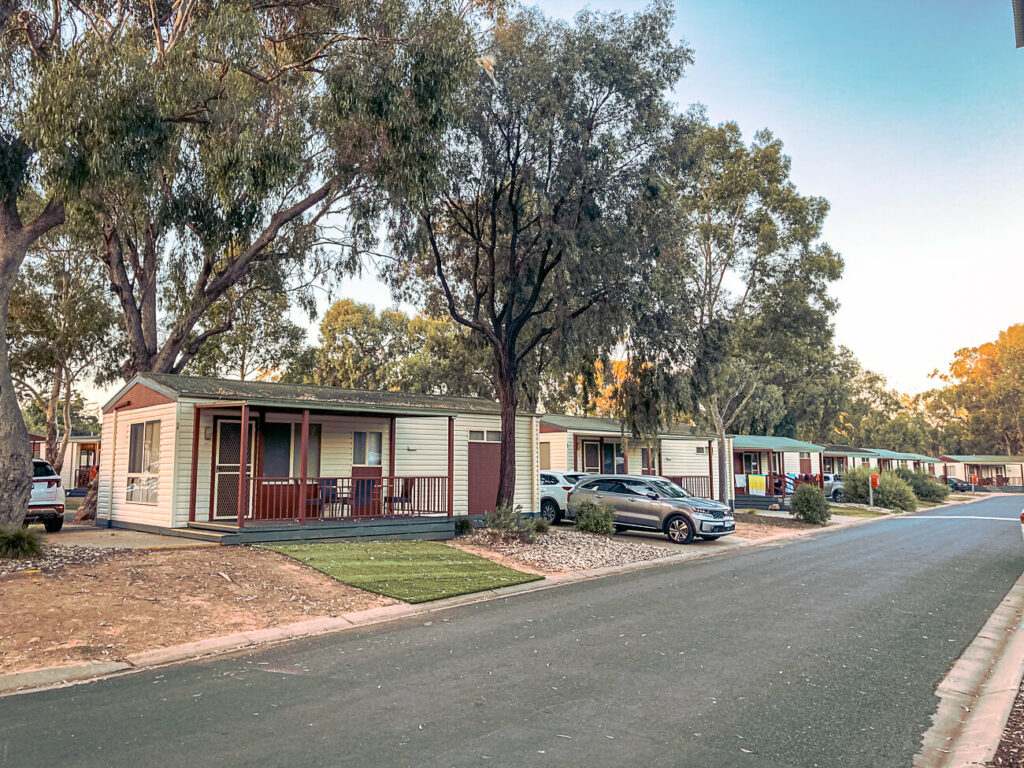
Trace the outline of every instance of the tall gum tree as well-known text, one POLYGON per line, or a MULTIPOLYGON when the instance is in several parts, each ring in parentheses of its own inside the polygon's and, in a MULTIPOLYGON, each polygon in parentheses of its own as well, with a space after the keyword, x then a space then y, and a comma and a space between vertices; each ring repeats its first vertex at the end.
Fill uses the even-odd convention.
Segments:
MULTIPOLYGON (((91 3, 27 0, 0 4, 0 65, 4 77, 0 115, 0 225, 1 309, 6 310, 8 290, 31 242, 63 220, 65 206, 104 266, 122 314, 128 351, 121 373, 127 378, 140 371, 180 372, 209 340, 230 329, 231 311, 211 314, 209 309, 230 299, 234 285, 251 278, 261 264, 298 274, 352 264, 372 236, 381 180, 414 182, 437 165, 438 141, 477 65, 479 24, 501 4, 450 0, 332 0, 196 3, 91 3), (20 215, 27 189, 50 202, 25 226, 20 215), (331 221, 342 222, 343 236, 325 234, 331 221)), ((28 493, 29 444, 14 403, 4 345, 0 349, 0 505, 0 521, 19 521, 28 493)))
POLYGON ((429 312, 445 312, 483 339, 490 350, 501 415, 501 452, 497 504, 512 504, 515 481, 515 419, 520 406, 520 371, 539 346, 587 326, 597 339, 614 342, 624 330, 621 295, 635 288, 640 262, 652 256, 633 240, 634 213, 647 202, 649 172, 670 113, 665 94, 680 78, 691 54, 669 38, 673 17, 669 3, 659 2, 637 15, 580 13, 571 25, 551 22, 535 11, 522 11, 495 29, 488 52, 493 68, 471 93, 463 121, 445 136, 438 184, 399 200, 391 231, 399 263, 385 275, 405 295, 426 298, 429 312))

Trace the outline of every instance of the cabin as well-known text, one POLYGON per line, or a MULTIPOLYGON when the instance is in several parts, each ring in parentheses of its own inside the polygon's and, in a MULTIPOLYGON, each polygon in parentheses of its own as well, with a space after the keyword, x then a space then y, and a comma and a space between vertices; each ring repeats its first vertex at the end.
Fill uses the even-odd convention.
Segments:
MULTIPOLYGON (((98 471, 101 436, 97 435, 77 436, 73 435, 69 439, 60 474, 63 488, 68 496, 84 496, 92 479, 98 471)), ((33 434, 29 434, 33 458, 41 458, 55 465, 55 457, 50 457, 46 452, 45 437, 33 434)), ((62 439, 58 437, 58 447, 62 439)))
POLYGON ((804 483, 812 483, 823 488, 823 446, 784 437, 747 435, 737 435, 732 437, 734 495, 737 508, 749 507, 762 508, 775 504, 785 505, 797 486, 804 483))
POLYGON ((978 455, 942 455, 937 461, 939 462, 938 471, 944 479, 955 478, 970 482, 977 478, 976 484, 987 487, 1024 490, 1024 456, 978 455))
POLYGON ((719 486, 715 437, 688 425, 680 424, 650 440, 636 440, 626 435, 618 419, 554 414, 544 414, 539 417, 539 460, 541 469, 582 472, 590 474, 642 474, 663 476, 676 483, 693 495, 705 498, 718 498, 719 486))
MULTIPOLYGON (((499 404, 478 399, 148 373, 136 376, 104 406, 97 507, 97 525, 163 532, 230 543, 320 538, 450 538, 454 533, 454 517, 483 514, 494 508, 497 492, 501 431, 499 404)), ((530 414, 516 417, 516 478, 513 502, 529 513, 538 508, 537 419, 530 414)))
POLYGON ((848 445, 832 444, 823 446, 822 461, 823 473, 828 474, 837 474, 861 467, 870 467, 877 466, 877 456, 873 451, 848 445))
POLYGON ((939 459, 912 452, 901 452, 884 449, 871 449, 877 458, 877 467, 882 471, 889 471, 902 468, 914 471, 922 471, 934 475, 936 467, 939 463, 939 459))

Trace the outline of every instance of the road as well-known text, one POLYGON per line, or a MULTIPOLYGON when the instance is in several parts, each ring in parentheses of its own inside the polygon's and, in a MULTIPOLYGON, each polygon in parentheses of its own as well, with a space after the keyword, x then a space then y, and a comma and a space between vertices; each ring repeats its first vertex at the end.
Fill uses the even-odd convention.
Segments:
POLYGON ((469 605, 374 628, 300 641, 254 653, 140 673, 79 686, 0 699, 0 766, 479 766, 844 766, 909 766, 938 703, 933 689, 1022 572, 1024 549, 1017 519, 1024 497, 998 497, 954 510, 880 522, 772 546, 469 605))

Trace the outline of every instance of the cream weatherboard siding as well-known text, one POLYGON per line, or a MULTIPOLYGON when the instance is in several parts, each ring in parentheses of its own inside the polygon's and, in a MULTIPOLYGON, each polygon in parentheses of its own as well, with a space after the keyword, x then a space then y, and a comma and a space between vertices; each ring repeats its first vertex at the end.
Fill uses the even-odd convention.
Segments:
POLYGON ((544 443, 550 445, 550 470, 567 472, 572 470, 572 445, 570 433, 560 432, 541 432, 538 439, 540 443, 544 443))
POLYGON ((102 466, 98 491, 98 517, 121 522, 167 527, 171 525, 172 513, 177 501, 178 487, 176 483, 177 458, 175 447, 177 411, 177 404, 169 403, 137 409, 106 413, 103 418, 102 444, 110 449, 101 451, 102 466), (160 421, 159 463, 157 493, 157 502, 153 504, 126 501, 130 425, 150 421, 160 421))

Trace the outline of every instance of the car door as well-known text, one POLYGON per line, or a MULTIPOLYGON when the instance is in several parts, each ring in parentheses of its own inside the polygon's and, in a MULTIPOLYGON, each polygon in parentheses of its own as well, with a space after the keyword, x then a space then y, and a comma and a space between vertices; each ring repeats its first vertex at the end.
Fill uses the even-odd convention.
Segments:
POLYGON ((620 506, 623 522, 635 526, 649 528, 660 528, 662 501, 650 498, 649 494, 657 492, 645 482, 637 480, 627 480, 622 483, 622 500, 620 506))

